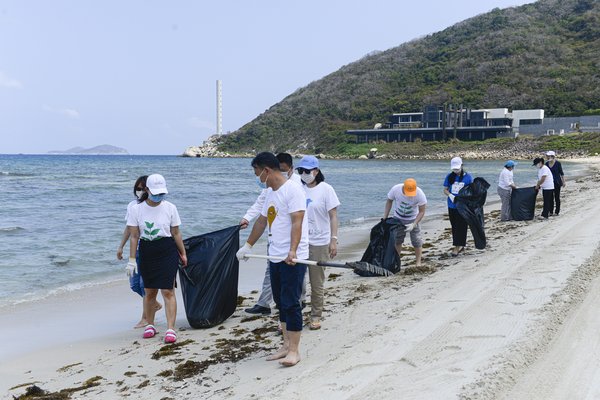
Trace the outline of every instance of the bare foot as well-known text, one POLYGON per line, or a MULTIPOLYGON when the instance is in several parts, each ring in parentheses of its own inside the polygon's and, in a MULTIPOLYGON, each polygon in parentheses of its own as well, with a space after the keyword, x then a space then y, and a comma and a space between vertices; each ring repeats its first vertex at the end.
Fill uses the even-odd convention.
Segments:
POLYGON ((144 327, 148 325, 147 321, 145 319, 141 319, 134 327, 134 329, 136 329, 144 327))
POLYGON ((284 347, 283 347, 280 349, 275 353, 271 355, 266 358, 267 361, 271 361, 280 359, 285 358, 288 354, 288 349, 284 347))
POLYGON ((289 367, 296 365, 300 360, 300 356, 298 352, 288 352, 287 356, 282 360, 279 362, 282 366, 289 367))
POLYGON ((156 311, 160 310, 163 307, 162 304, 157 301, 156 300, 155 309, 156 311))

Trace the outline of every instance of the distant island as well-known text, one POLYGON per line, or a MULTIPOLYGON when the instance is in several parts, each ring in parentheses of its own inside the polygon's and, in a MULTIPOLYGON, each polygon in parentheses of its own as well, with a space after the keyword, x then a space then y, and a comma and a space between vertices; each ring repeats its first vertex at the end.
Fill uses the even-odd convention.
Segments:
POLYGON ((62 151, 58 150, 49 151, 48 154, 77 154, 100 155, 125 155, 130 153, 125 149, 110 145, 101 145, 90 148, 76 147, 66 150, 62 151))

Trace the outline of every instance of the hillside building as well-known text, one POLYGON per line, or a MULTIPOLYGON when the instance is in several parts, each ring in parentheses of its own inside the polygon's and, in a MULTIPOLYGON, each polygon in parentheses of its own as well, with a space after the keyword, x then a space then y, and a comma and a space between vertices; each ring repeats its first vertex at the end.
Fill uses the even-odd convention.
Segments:
POLYGON ((562 134, 581 131, 581 127, 588 127, 587 131, 600 131, 600 116, 576 117, 544 118, 544 109, 516 110, 509 112, 508 108, 480 109, 463 108, 462 106, 455 107, 451 106, 426 106, 422 112, 408 113, 396 113, 391 115, 387 123, 378 125, 373 129, 347 130, 346 134, 355 136, 356 143, 365 143, 381 141, 392 142, 408 142, 417 140, 430 141, 440 141, 452 138, 463 140, 484 140, 493 138, 516 137, 521 133, 537 135, 562 134))

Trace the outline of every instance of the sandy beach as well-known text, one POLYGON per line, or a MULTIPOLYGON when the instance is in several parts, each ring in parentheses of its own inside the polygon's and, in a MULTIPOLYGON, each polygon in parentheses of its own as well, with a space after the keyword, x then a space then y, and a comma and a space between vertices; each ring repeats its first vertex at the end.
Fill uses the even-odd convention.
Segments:
MULTIPOLYGON (((427 215, 422 225, 424 236, 424 266, 416 270, 411 249, 402 257, 403 272, 388 278, 362 278, 348 270, 328 268, 323 328, 316 331, 303 330, 300 363, 291 369, 264 360, 281 342, 276 316, 256 317, 244 313, 243 309, 254 304, 258 292, 240 297, 236 313, 221 325, 207 330, 190 329, 180 297, 178 304, 178 343, 166 347, 162 342, 165 326, 164 312, 158 312, 157 327, 161 333, 152 339, 141 339, 142 331, 131 329, 139 317, 141 302, 129 290, 126 281, 55 296, 47 301, 23 304, 0 311, 4 327, 0 352, 0 394, 10 400, 36 388, 75 399, 151 398, 156 399, 253 399, 271 398, 312 399, 600 399, 600 317, 596 309, 600 301, 600 162, 600 158, 578 160, 590 166, 589 175, 567 180, 561 214, 546 221, 500 222, 495 183, 490 186, 486 208, 487 249, 475 250, 470 233, 468 247, 456 259, 449 256, 451 241, 447 217, 427 215)), ((359 260, 368 240, 369 225, 354 226, 340 234, 340 260, 359 260)), ((253 260, 240 264, 241 273, 251 275, 260 289, 265 261, 253 260)), ((537 215, 541 212, 541 195, 538 195, 537 215)))

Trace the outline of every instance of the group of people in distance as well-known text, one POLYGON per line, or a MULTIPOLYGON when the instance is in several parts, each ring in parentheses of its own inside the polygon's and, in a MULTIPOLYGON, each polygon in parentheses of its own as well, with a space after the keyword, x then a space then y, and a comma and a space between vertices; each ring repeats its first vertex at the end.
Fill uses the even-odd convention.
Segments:
MULTIPOLYGON (((556 158, 556 153, 553 151, 546 151, 547 161, 542 157, 536 157, 533 161, 533 166, 538 167, 538 179, 535 186, 536 191, 542 189, 543 205, 542 213, 538 218, 543 220, 547 220, 549 216, 558 216, 561 209, 561 201, 560 197, 561 189, 565 187, 566 183, 563 169, 561 164, 556 158)), ((511 198, 512 190, 517 188, 514 182, 513 175, 513 171, 517 163, 512 160, 508 160, 505 164, 499 176, 497 192, 501 200, 501 212, 500 217, 501 221, 508 221, 512 220, 511 205, 511 198)))
MULTIPOLYGON (((254 256, 251 249, 267 230, 267 266, 259 299, 253 307, 245 309, 246 313, 268 315, 273 301, 279 312, 280 329, 283 335, 283 345, 266 360, 278 360, 284 366, 295 366, 300 360, 299 348, 303 321, 302 312, 305 302, 305 277, 308 270, 311 293, 311 309, 308 327, 312 330, 321 328, 324 300, 324 268, 314 264, 328 260, 337 256, 338 236, 338 209, 340 202, 334 188, 326 182, 317 158, 310 155, 304 156, 295 168, 291 154, 261 152, 251 162, 258 186, 262 189, 258 197, 240 221, 241 230, 249 227, 251 221, 255 220, 247 240, 235 255, 241 261, 254 256)), ((155 312, 163 307, 157 300, 158 290, 162 294, 167 321, 167 329, 164 339, 165 343, 174 343, 177 339, 175 328, 177 307, 174 289, 178 265, 187 266, 187 258, 179 227, 181 222, 176 206, 164 199, 168 192, 164 176, 156 174, 136 179, 133 192, 136 199, 127 206, 126 227, 116 255, 118 259, 123 259, 123 246, 130 241, 129 261, 126 268, 132 290, 143 296, 143 314, 136 327, 145 327, 143 337, 152 339, 158 332, 154 325, 155 312)), ((400 256, 407 233, 415 250, 416 266, 421 266, 423 241, 420 224, 426 213, 427 197, 412 177, 390 188, 384 207, 383 219, 391 216, 398 221, 394 246, 400 256)), ((461 189, 474 181, 472 175, 465 171, 461 157, 453 157, 450 163, 451 172, 446 175, 443 184, 443 192, 447 197, 447 205, 452 234, 452 257, 458 256, 466 245, 468 225, 456 208, 455 199, 461 189)), ((548 163, 537 157, 532 163, 539 168, 536 189, 542 189, 544 201, 543 218, 560 213, 560 188, 565 186, 564 174, 554 152, 548 151, 548 163)), ((511 220, 510 198, 511 190, 516 188, 513 178, 514 161, 508 160, 499 176, 498 193, 502 201, 501 221, 511 220)))

